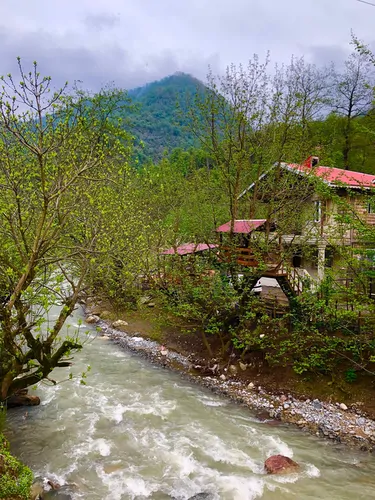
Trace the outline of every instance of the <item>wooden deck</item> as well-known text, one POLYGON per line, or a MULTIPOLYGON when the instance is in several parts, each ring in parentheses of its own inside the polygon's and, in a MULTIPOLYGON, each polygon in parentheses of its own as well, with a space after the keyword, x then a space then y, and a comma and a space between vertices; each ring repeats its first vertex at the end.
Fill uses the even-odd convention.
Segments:
MULTIPOLYGON (((311 276, 304 269, 300 268, 287 267, 282 262, 273 260, 268 255, 264 260, 262 264, 263 269, 258 277, 264 277, 273 278, 277 280, 281 289, 288 296, 295 295, 300 295, 307 286, 310 287, 312 284, 311 276)), ((260 264, 259 259, 251 248, 220 246, 218 255, 219 261, 227 263, 233 263, 245 267, 250 267, 257 268, 260 264)))

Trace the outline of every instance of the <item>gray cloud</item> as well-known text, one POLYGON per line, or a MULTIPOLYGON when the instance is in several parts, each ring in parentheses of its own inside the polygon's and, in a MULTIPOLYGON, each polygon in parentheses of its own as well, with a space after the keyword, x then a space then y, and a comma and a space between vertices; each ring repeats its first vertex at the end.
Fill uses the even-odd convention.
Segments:
POLYGON ((40 31, 17 37, 0 28, 0 57, 2 74, 17 72, 17 63, 16 59, 19 55, 27 70, 35 59, 38 63, 39 70, 42 74, 52 76, 55 86, 62 86, 66 80, 70 83, 79 80, 83 82, 83 87, 93 90, 97 90, 106 84, 112 82, 118 87, 130 89, 179 71, 195 74, 204 79, 209 64, 218 69, 217 57, 205 58, 194 57, 186 58, 180 58, 174 52, 165 50, 157 54, 145 54, 140 58, 136 58, 129 52, 116 43, 107 44, 99 49, 82 46, 69 47, 64 45, 64 41, 57 38, 48 33, 40 31))
POLYGON ((66 80, 82 80, 86 86, 94 90, 110 80, 122 87, 133 87, 178 71, 188 72, 204 79, 209 63, 215 72, 221 72, 229 63, 244 63, 256 52, 263 58, 269 49, 274 62, 288 62, 292 55, 305 55, 307 60, 323 65, 333 60, 340 63, 352 49, 349 44, 351 29, 360 38, 367 42, 373 41, 373 25, 375 18, 375 8, 352 0, 270 0, 263 2, 256 0, 191 0, 183 2, 174 0, 69 0, 62 2, 47 2, 43 0, 2 0, 0 4, 0 74, 14 70, 15 57, 19 55, 27 61, 38 60, 43 72, 49 74, 60 83, 66 80))
POLYGON ((84 20, 84 24, 91 30, 100 31, 113 28, 115 25, 119 24, 120 20, 120 15, 111 14, 107 13, 100 14, 88 14, 84 20))

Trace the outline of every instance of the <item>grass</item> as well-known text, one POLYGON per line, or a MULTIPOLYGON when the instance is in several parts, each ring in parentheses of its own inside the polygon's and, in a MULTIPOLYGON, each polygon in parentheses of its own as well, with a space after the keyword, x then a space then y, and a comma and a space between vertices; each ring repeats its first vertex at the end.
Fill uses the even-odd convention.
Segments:
POLYGON ((12 456, 9 450, 9 444, 1 433, 0 436, 0 499, 9 500, 28 500, 30 497, 30 491, 33 480, 33 475, 30 469, 12 456))

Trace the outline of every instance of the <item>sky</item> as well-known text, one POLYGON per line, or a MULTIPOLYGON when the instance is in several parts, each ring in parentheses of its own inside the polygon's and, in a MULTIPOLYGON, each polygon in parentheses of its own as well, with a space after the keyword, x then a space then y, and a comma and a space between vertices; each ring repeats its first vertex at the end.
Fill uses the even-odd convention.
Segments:
POLYGON ((334 61, 340 65, 352 49, 350 45, 351 31, 372 47, 375 41, 375 7, 353 0, 63 0, 0 0, 0 74, 15 73, 17 56, 21 57, 26 67, 36 59, 41 74, 51 76, 58 86, 67 81, 82 81, 85 88, 94 91, 113 81, 117 87, 129 89, 180 71, 187 72, 204 81, 209 65, 215 73, 222 73, 229 64, 246 63, 255 52, 263 59, 269 50, 273 62, 288 62, 292 55, 305 57, 307 61, 322 65, 334 61))

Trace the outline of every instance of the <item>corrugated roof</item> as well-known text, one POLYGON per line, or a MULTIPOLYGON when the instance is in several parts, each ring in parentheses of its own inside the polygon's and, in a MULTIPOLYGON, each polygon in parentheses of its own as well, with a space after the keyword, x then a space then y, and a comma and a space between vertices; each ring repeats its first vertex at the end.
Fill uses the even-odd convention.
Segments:
MULTIPOLYGON (((262 226, 266 221, 266 219, 255 219, 251 220, 234 220, 233 231, 235 233, 243 233, 247 234, 262 226)), ((231 231, 231 221, 230 221, 220 226, 216 229, 216 232, 222 232, 227 233, 231 231)))
POLYGON ((192 243, 188 243, 180 246, 176 248, 171 248, 163 251, 162 254, 167 255, 171 255, 175 254, 182 255, 190 254, 200 252, 218 247, 214 244, 206 244, 202 243, 198 244, 192 243))
POLYGON ((305 165, 290 163, 286 163, 281 165, 293 171, 297 171, 304 175, 311 175, 319 177, 328 184, 333 186, 344 185, 354 188, 375 188, 375 175, 341 169, 333 167, 319 166, 311 168, 305 165))
MULTIPOLYGON (((313 157, 309 157, 303 164, 287 163, 280 163, 280 167, 292 171, 296 172, 301 175, 311 176, 315 176, 321 179, 327 184, 332 187, 346 186, 353 189, 375 189, 375 175, 367 174, 359 172, 341 169, 340 168, 323 166, 316 166, 312 167, 310 161, 313 157)), ((250 191, 252 190, 256 183, 266 177, 271 170, 277 166, 276 162, 269 171, 264 173, 259 177, 258 181, 254 182, 243 191, 238 197, 239 200, 250 191)))

